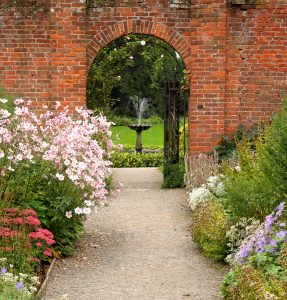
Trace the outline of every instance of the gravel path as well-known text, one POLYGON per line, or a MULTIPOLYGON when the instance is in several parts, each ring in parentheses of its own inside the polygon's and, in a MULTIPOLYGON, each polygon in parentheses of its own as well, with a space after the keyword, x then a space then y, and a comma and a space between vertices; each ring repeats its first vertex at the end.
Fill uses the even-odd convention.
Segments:
POLYGON ((109 198, 109 205, 90 217, 86 224, 86 235, 78 247, 78 255, 57 262, 48 286, 45 300, 60 299, 62 295, 67 294, 65 299, 74 300, 178 300, 184 299, 201 300, 211 300, 216 299, 217 289, 226 269, 224 265, 215 263, 203 257, 197 247, 192 241, 187 229, 190 222, 188 211, 185 207, 185 190, 161 190, 162 175, 156 168, 140 168, 136 169, 113 169, 115 184, 122 183, 121 193, 117 193, 109 198))

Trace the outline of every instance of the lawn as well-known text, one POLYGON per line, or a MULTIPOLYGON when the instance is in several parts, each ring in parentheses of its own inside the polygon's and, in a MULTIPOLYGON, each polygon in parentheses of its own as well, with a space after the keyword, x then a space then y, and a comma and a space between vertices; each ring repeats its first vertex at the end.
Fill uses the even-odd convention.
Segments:
MULTIPOLYGON (((142 132, 142 142, 143 148, 156 148, 163 147, 164 141, 164 133, 163 128, 164 124, 154 124, 151 128, 147 130, 142 132)), ((136 132, 132 130, 126 126, 113 126, 112 129, 112 140, 113 140, 115 144, 120 144, 118 143, 128 146, 134 146, 136 141, 136 132)))

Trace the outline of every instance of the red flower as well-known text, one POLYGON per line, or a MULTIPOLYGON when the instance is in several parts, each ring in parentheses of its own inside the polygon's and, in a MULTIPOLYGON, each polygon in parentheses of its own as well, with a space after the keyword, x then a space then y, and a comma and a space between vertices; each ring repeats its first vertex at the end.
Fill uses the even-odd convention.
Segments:
POLYGON ((0 227, 0 237, 9 236, 10 236, 10 229, 5 227, 0 227))
POLYGON ((42 247, 44 245, 42 243, 38 242, 36 244, 37 247, 42 247))
POLYGON ((50 239, 53 239, 54 237, 53 233, 50 231, 46 229, 39 228, 38 231, 38 232, 42 233, 42 234, 50 239))
POLYGON ((10 222, 9 218, 7 217, 2 217, 1 221, 2 223, 6 223, 9 224, 10 222))
POLYGON ((37 217, 38 216, 36 212, 32 209, 26 209, 22 211, 21 214, 22 215, 26 216, 30 216, 37 217))
POLYGON ((37 262, 41 262, 40 261, 39 259, 35 257, 31 257, 31 261, 37 262))
POLYGON ((42 223, 35 217, 31 216, 27 216, 26 218, 25 216, 25 223, 31 225, 29 226, 34 226, 36 227, 40 225, 42 223))
POLYGON ((52 249, 48 248, 42 253, 47 256, 52 256, 52 249))
POLYGON ((23 218, 19 217, 15 218, 14 217, 13 221, 15 224, 19 224, 20 225, 24 223, 24 222, 23 218))
POLYGON ((5 211, 3 212, 12 213, 17 213, 18 212, 18 208, 8 208, 3 210, 5 211))

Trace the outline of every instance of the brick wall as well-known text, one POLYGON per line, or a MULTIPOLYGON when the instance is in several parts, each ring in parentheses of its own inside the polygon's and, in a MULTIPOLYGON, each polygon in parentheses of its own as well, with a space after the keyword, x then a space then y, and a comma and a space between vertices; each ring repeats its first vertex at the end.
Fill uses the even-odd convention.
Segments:
POLYGON ((104 5, 94 0, 90 0, 90 8, 86 9, 85 0, 36 0, 36 6, 31 9, 27 0, 21 7, 4 8, 2 5, 12 0, 2 0, 0 11, 0 82, 12 93, 38 101, 38 110, 44 101, 52 108, 56 100, 72 107, 85 104, 86 75, 98 51, 120 36, 131 33, 149 34, 162 39, 174 47, 183 59, 190 75, 189 123, 190 129, 190 150, 194 152, 208 151, 218 142, 222 135, 229 134, 240 124, 250 125, 254 123, 266 122, 278 110, 282 95, 286 92, 287 58, 287 4, 285 0, 259 0, 254 4, 243 4, 251 1, 219 0, 107 0, 104 5))

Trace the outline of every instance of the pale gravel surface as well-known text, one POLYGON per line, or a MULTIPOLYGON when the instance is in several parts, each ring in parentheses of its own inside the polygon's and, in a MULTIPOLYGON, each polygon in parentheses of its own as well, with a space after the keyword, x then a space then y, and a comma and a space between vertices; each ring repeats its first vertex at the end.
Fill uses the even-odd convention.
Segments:
POLYGON ((217 299, 217 290, 222 277, 227 270, 225 265, 215 263, 203 257, 196 245, 192 242, 188 229, 190 219, 185 200, 186 190, 164 190, 160 188, 162 177, 161 173, 155 168, 139 168, 137 169, 113 169, 115 185, 123 184, 122 191, 109 198, 109 205, 90 217, 86 224, 86 235, 78 247, 78 255, 61 261, 57 262, 47 289, 45 300, 58 299, 64 294, 68 295, 66 299, 73 300, 178 300, 184 299, 201 300, 210 300, 217 299))

